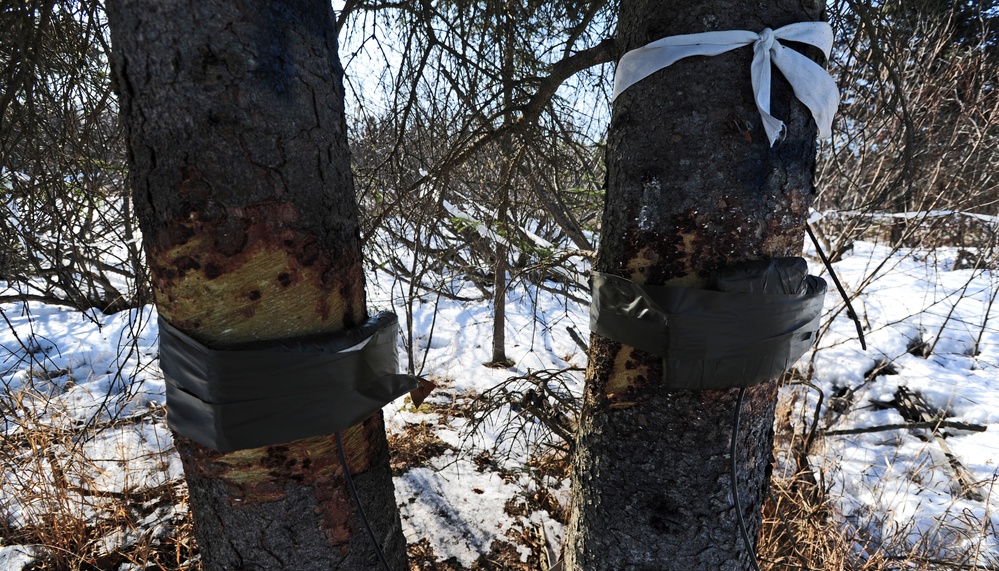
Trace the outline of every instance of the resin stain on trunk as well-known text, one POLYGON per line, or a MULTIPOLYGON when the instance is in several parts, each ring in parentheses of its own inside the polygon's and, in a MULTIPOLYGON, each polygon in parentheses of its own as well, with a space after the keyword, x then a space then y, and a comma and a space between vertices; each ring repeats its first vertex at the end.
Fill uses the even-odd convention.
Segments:
MULTIPOLYGON (((195 213, 177 222, 184 230, 167 229, 160 233, 160 240, 150 250, 154 289, 158 299, 169 295, 171 303, 162 305, 162 316, 182 329, 196 330, 203 339, 218 338, 238 321, 258 339, 280 337, 293 330, 298 336, 354 324, 363 310, 358 303, 347 303, 347 299, 358 299, 356 292, 362 291, 360 257, 340 255, 335 261, 321 250, 316 239, 298 230, 294 224, 297 219, 294 205, 274 202, 235 209, 224 220, 240 222, 219 224, 219 220, 206 221, 195 213), (203 299, 227 300, 231 303, 202 304, 203 299), (220 244, 239 245, 228 249, 219 248, 220 244), (310 331, 300 327, 311 322, 310 331), (181 236, 175 244, 169 240, 181 236)), ((233 340, 233 344, 251 339, 233 340)))
MULTIPOLYGON (((220 454, 185 440, 183 445, 191 453, 184 457, 185 473, 213 479, 228 487, 227 502, 235 509, 252 510, 255 504, 284 500, 295 489, 304 486, 315 494, 317 514, 321 516, 324 530, 331 542, 338 545, 346 543, 351 535, 350 521, 355 509, 350 497, 346 492, 342 468, 338 458, 336 440, 331 436, 319 436, 298 441, 295 446, 279 445, 220 454)), ((365 445, 377 423, 367 423, 346 429, 341 436, 351 474, 361 474, 368 471, 374 458, 365 445)))

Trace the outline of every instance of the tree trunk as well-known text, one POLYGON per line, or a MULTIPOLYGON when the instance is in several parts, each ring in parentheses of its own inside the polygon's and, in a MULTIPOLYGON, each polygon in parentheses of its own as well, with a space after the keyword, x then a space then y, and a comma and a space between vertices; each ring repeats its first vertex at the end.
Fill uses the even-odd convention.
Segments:
MULTIPOLYGON (((509 267, 509 250, 506 244, 496 239, 495 246, 494 285, 493 303, 494 307, 493 324, 492 357, 489 366, 503 368, 514 365, 505 355, 505 308, 508 283, 507 274, 509 267)), ((512 111, 513 98, 514 50, 514 26, 511 2, 504 2, 501 9, 497 14, 497 37, 502 38, 501 47, 503 62, 501 69, 501 76, 503 87, 504 127, 511 125, 514 119, 512 111)), ((512 180, 518 159, 514 154, 512 137, 507 133, 501 138, 500 146, 503 165, 498 198, 498 205, 495 226, 495 230, 504 240, 513 234, 508 229, 507 220, 512 180)))
MULTIPOLYGON (((509 268, 508 258, 509 254, 507 246, 496 240, 495 245, 494 287, 493 298, 494 311, 493 320, 492 355, 489 365, 498 368, 506 368, 514 364, 507 357, 505 353, 505 312, 506 296, 508 284, 507 275, 509 268)), ((497 230, 503 229, 505 225, 506 212, 506 194, 509 190, 504 187, 501 206, 498 211, 497 230)))
MULTIPOLYGON (((217 0, 110 0, 107 7, 115 47, 113 66, 127 135, 133 193, 160 316, 189 335, 213 347, 335 331, 363 322, 367 317, 357 215, 346 135, 342 82, 332 7, 324 0, 288 0, 246 3, 217 0)), ((198 541, 206 569, 370 570, 378 566, 375 553, 347 491, 333 435, 222 455, 181 437, 176 438, 188 482, 198 541)), ((370 522, 394 570, 406 568, 405 544, 393 491, 382 417, 378 414, 342 434, 348 462, 370 522)))
MULTIPOLYGON (((800 254, 804 223, 812 196, 816 147, 815 124, 778 72, 774 74, 772 113, 787 124, 787 138, 771 149, 753 99, 750 80, 751 46, 720 55, 686 58, 632 86, 615 101, 607 149, 608 183, 597 269, 642 283, 700 287, 706 274, 739 261, 800 254)), ((671 570, 750 568, 750 560, 739 534, 729 480, 729 449, 737 391, 681 391, 662 388, 662 359, 595 335, 591 339, 584 403, 573 464, 573 497, 566 557, 567 570, 640 569, 671 570)), ((617 36, 619 55, 666 36, 716 30, 760 30, 821 18, 822 3, 802 0, 769 0, 762 3, 622 1, 617 36)), ((748 389, 738 441, 738 487, 751 537, 757 536, 771 468, 776 382, 770 382, 748 389)))

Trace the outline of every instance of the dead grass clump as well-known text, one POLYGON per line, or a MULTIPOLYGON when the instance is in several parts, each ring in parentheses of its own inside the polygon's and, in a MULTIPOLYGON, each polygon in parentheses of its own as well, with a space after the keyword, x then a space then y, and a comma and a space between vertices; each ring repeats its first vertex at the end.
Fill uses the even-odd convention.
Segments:
MULTIPOLYGON (((764 506, 763 520, 758 547, 759 558, 762 570, 783 571, 793 569, 823 571, 886 571, 900 569, 898 561, 890 561, 883 556, 877 546, 870 545, 857 534, 850 531, 836 513, 828 496, 810 485, 794 479, 774 479, 770 497, 764 506)), ((907 569, 917 569, 917 567, 901 567, 907 569)))
POLYGON ((546 552, 546 546, 543 538, 536 528, 515 528, 506 533, 510 542, 502 541, 494 541, 489 553, 480 557, 473 566, 473 571, 536 571, 547 568, 542 566, 541 554, 546 552), (530 551, 525 561, 521 560, 521 554, 517 546, 527 547, 530 551))
POLYGON ((169 439, 165 425, 154 409, 127 419, 120 418, 104 426, 81 428, 69 410, 59 408, 56 401, 38 394, 6 399, 17 406, 5 412, 7 434, 5 444, 0 450, 0 474, 5 492, 0 499, 0 536, 5 544, 29 546, 36 560, 28 567, 33 571, 68 571, 161 569, 198 571, 185 484, 172 467, 174 450, 162 451, 158 443, 150 448, 135 444, 158 434, 169 439))
POLYGON ((535 529, 515 529, 508 533, 509 542, 500 540, 494 542, 489 552, 479 557, 470 568, 463 567, 454 557, 444 560, 438 560, 428 540, 423 539, 408 546, 409 571, 536 571, 549 569, 546 547, 542 534, 535 529), (517 546, 528 547, 531 551, 526 561, 522 561, 522 556, 517 546))
POLYGON ((542 510, 548 513, 552 519, 564 525, 568 523, 569 510, 568 505, 564 505, 553 491, 552 486, 557 487, 568 480, 570 467, 568 454, 561 450, 554 450, 549 453, 531 457, 526 464, 527 471, 533 482, 533 488, 524 495, 531 512, 542 510))
POLYGON ((457 559, 453 558, 446 560, 438 561, 428 539, 422 539, 418 542, 409 544, 407 549, 409 561, 409 567, 410 571, 465 571, 465 568, 458 563, 457 559))
POLYGON ((435 425, 425 422, 417 424, 406 424, 403 432, 389 434, 388 438, 391 470, 394 476, 398 477, 412 468, 427 466, 431 460, 455 449, 454 447, 446 443, 436 435, 435 425))
MULTIPOLYGON (((935 571, 965 569, 980 571, 995 571, 999 567, 980 564, 979 552, 982 545, 992 534, 988 507, 983 515, 953 508, 955 513, 938 516, 933 528, 919 529, 916 521, 882 521, 884 516, 873 511, 845 517, 839 510, 840 499, 831 492, 833 486, 824 478, 835 471, 836 460, 830 456, 830 447, 822 446, 835 437, 808 425, 820 422, 819 408, 823 400, 819 391, 818 405, 810 405, 802 391, 792 390, 785 394, 778 406, 775 427, 775 455, 777 468, 772 479, 770 496, 763 509, 763 523, 759 537, 758 552, 762 570, 865 571, 935 571)), ((929 452, 909 456, 898 451, 895 461, 911 463, 902 473, 915 485, 932 470, 945 468, 928 463, 929 452)), ((879 497, 885 493, 881 485, 889 486, 891 482, 875 482, 870 492, 871 497, 879 497)), ((954 506, 961 499, 960 494, 954 494, 954 506)), ((991 487, 984 503, 991 501, 991 487)))

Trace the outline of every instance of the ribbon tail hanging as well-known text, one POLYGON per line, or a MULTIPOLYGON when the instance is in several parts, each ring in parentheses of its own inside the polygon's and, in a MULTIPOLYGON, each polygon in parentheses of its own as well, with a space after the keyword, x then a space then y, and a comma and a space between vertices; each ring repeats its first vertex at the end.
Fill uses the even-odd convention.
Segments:
POLYGON ((818 129, 818 137, 823 138, 830 137, 833 118, 840 101, 838 89, 833 79, 823 68, 807 57, 793 50, 784 48, 775 43, 772 58, 773 63, 788 80, 796 97, 810 110, 818 129))
POLYGON ((751 78, 755 101, 762 120, 763 126, 772 147, 781 137, 785 127, 783 122, 770 114, 771 89, 772 75, 770 54, 773 47, 779 46, 773 39, 772 31, 766 30, 754 44, 754 57, 751 64, 751 78))

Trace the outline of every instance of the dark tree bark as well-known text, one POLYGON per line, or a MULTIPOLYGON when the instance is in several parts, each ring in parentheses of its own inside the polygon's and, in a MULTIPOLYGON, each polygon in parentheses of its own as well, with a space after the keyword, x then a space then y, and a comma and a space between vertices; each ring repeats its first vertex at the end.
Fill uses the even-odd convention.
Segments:
MULTIPOLYGON (((514 364, 507 357, 505 351, 505 308, 508 283, 507 274, 509 267, 509 247, 504 243, 496 239, 495 246, 494 284, 493 302, 494 308, 493 323, 492 356, 488 366, 504 368, 514 364)), ((502 38, 501 48, 503 59, 501 74, 503 87, 504 127, 510 126, 514 120, 512 109, 513 99, 514 51, 514 16, 511 3, 505 2, 497 15, 497 38, 502 38)), ((494 230, 504 239, 510 236, 507 220, 510 197, 510 184, 518 159, 514 152, 512 134, 507 134, 500 138, 500 146, 505 163, 498 193, 498 206, 494 230)))
MULTIPOLYGON (((505 327, 506 323, 505 314, 506 296, 508 284, 507 275, 509 268, 508 258, 509 254, 508 246, 496 240, 495 245, 494 283, 493 302, 494 307, 493 322, 492 353, 491 361, 486 365, 497 368, 505 368, 512 365, 505 352, 505 327)), ((500 200, 502 201, 497 213, 497 230, 505 228, 506 224, 508 188, 502 188, 500 200)))
MULTIPOLYGON (((107 7, 115 47, 113 66, 126 126, 133 192, 160 316, 200 341, 214 347, 340 330, 367 319, 356 206, 346 136, 342 82, 332 8, 326 0, 274 0, 266 2, 235 2, 219 0, 111 0, 107 7)), ((189 486, 197 536, 206 569, 370 570, 377 567, 376 556, 346 489, 332 435, 275 446, 220 455, 178 435, 177 442, 189 486)), ((345 451, 371 524, 394 569, 406 568, 405 542, 394 497, 381 414, 344 432, 345 451)))
MULTIPOLYGON (((812 199, 817 130, 806 108, 793 98, 788 84, 775 72, 772 112, 787 124, 787 138, 771 149, 754 104, 750 80, 751 46, 718 56, 686 58, 629 88, 614 103, 607 153, 608 169, 607 191, 597 269, 642 283, 700 287, 708 273, 739 261, 800 254, 808 205, 812 199)), ((663 388, 661 359, 594 335, 591 341, 584 402, 573 466, 574 493, 566 555, 567 569, 747 570, 750 561, 739 535, 729 478, 729 446, 737 391, 673 391, 663 388)), ((822 3, 803 0, 768 0, 760 3, 622 0, 617 39, 619 55, 666 36, 717 30, 759 30, 821 18, 822 3)), ((751 536, 757 535, 771 467, 776 382, 749 388, 738 438, 738 486, 751 536)))

